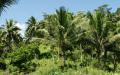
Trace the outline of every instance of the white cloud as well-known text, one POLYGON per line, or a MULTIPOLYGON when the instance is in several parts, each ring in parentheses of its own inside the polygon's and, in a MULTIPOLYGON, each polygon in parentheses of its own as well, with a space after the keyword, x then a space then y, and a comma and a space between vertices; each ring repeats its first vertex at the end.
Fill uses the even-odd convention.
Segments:
POLYGON ((18 23, 16 23, 16 27, 17 26, 22 30, 20 32, 23 37, 26 29, 26 24, 18 23))

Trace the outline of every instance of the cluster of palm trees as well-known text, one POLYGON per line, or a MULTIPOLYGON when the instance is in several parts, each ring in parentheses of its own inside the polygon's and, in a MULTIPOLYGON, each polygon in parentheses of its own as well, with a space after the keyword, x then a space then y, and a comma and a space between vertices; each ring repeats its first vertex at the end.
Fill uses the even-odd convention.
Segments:
POLYGON ((95 11, 95 13, 93 14, 89 12, 87 13, 89 20, 90 30, 91 28, 90 33, 89 39, 86 40, 90 40, 89 41, 92 46, 93 47, 95 48, 97 55, 98 60, 100 61, 100 58, 103 56, 104 58, 105 59, 104 62, 106 62, 107 58, 108 51, 109 52, 113 52, 113 56, 116 57, 115 59, 114 57, 114 71, 116 68, 115 69, 116 65, 116 62, 117 57, 118 57, 120 56, 116 56, 116 52, 119 53, 120 51, 119 45, 117 44, 120 44, 119 42, 120 40, 120 35, 119 37, 120 31, 119 33, 117 29, 120 29, 114 19, 115 19, 115 18, 108 8, 105 7, 107 6, 103 6, 99 8, 95 11), (102 52, 103 54, 102 56, 102 52))
MULTIPOLYGON (((32 42, 30 41, 36 38, 38 39, 42 39, 51 40, 51 41, 55 40, 56 46, 59 47, 58 56, 63 58, 63 61, 64 65, 62 66, 65 66, 65 61, 67 58, 67 53, 69 50, 72 54, 72 51, 76 48, 80 48, 80 45, 84 51, 85 52, 93 56, 93 57, 98 59, 98 62, 104 61, 105 66, 108 60, 109 61, 113 63, 115 72, 117 65, 118 62, 119 64, 120 50, 120 20, 119 9, 114 13, 111 12, 109 8, 105 5, 104 5, 100 7, 93 12, 87 12, 89 13, 81 12, 74 14, 67 10, 63 7, 59 7, 61 8, 55 11, 57 12, 54 14, 46 14, 44 15, 44 19, 40 21, 38 21, 32 16, 26 23, 28 27, 27 28, 25 32, 25 39, 24 41, 19 32, 21 30, 14 24, 16 24, 13 20, 9 20, 5 22, 7 23, 0 29, 0 44, 1 48, 0 49, 5 50, 11 51, 13 45, 17 45, 18 46, 20 42, 24 42, 29 43, 32 42), (112 57, 111 61, 107 58, 109 58, 108 56, 112 57)), ((3 11, 4 7, 10 6, 12 4, 16 3, 16 0, 0 0, 0 13, 3 11)))
POLYGON ((29 40, 33 38, 33 37, 49 39, 50 40, 56 40, 56 43, 59 48, 58 55, 63 58, 63 61, 65 67, 65 61, 67 58, 67 53, 68 51, 72 52, 75 48, 80 48, 81 45, 83 49, 83 50, 89 54, 94 56, 94 57, 98 59, 99 63, 104 57, 104 62, 105 66, 108 58, 108 56, 114 57, 113 58, 114 70, 115 70, 119 59, 120 47, 120 29, 119 20, 118 17, 120 16, 115 13, 111 13, 109 7, 108 9, 106 5, 100 7, 93 12, 83 13, 79 13, 75 15, 67 10, 63 7, 59 7, 61 8, 55 11, 57 12, 55 14, 45 15, 43 20, 41 21, 36 21, 34 17, 32 17, 28 20, 27 25, 28 23, 28 27, 25 33, 29 35, 25 37, 31 38, 29 40), (46 32, 47 34, 47 38, 43 37, 41 37, 44 33, 44 36, 46 32), (44 28, 44 32, 43 30, 44 28))

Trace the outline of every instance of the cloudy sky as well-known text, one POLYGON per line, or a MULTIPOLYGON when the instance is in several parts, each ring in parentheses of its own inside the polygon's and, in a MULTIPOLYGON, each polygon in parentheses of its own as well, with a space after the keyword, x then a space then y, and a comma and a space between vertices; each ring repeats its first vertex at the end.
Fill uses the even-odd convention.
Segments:
POLYGON ((22 30, 20 32, 22 36, 24 36, 25 28, 26 30, 26 25, 23 23, 18 23, 20 22, 16 23, 16 27, 17 26, 22 30))
POLYGON ((119 6, 120 8, 120 0, 19 0, 18 4, 14 5, 5 11, 0 18, 0 25, 5 23, 5 20, 8 19, 12 19, 17 21, 18 23, 17 25, 21 28, 23 29, 22 33, 24 31, 25 25, 26 27, 25 23, 30 16, 33 16, 37 18, 38 19, 42 19, 43 17, 42 18, 43 13, 51 13, 56 11, 54 10, 60 7, 60 6, 64 6, 69 9, 69 10, 73 12, 82 11, 86 11, 90 10, 90 11, 104 4, 108 4, 110 8, 111 7, 113 8, 112 11, 115 11, 119 6))

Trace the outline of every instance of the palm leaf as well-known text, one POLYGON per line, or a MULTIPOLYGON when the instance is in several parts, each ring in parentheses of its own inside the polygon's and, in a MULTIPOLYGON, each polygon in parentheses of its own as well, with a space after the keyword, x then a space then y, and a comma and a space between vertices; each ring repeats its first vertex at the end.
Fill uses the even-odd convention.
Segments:
POLYGON ((19 1, 17 0, 0 0, 0 16, 2 12, 5 8, 7 8, 12 5, 17 3, 19 1))

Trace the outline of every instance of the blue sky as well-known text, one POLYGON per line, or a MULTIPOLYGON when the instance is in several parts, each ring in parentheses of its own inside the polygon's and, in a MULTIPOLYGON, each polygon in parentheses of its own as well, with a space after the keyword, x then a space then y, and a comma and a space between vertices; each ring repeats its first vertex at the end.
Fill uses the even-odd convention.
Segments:
POLYGON ((33 16, 37 18, 38 19, 42 19, 42 16, 44 12, 49 13, 55 12, 55 10, 61 6, 65 6, 67 8, 71 11, 73 12, 82 11, 86 11, 90 10, 90 11, 104 4, 108 4, 110 8, 111 6, 113 11, 115 11, 119 6, 120 8, 120 0, 19 0, 18 4, 14 5, 5 11, 0 18, 0 24, 4 24, 6 19, 13 19, 19 22, 20 23, 24 24, 30 16, 33 16))

